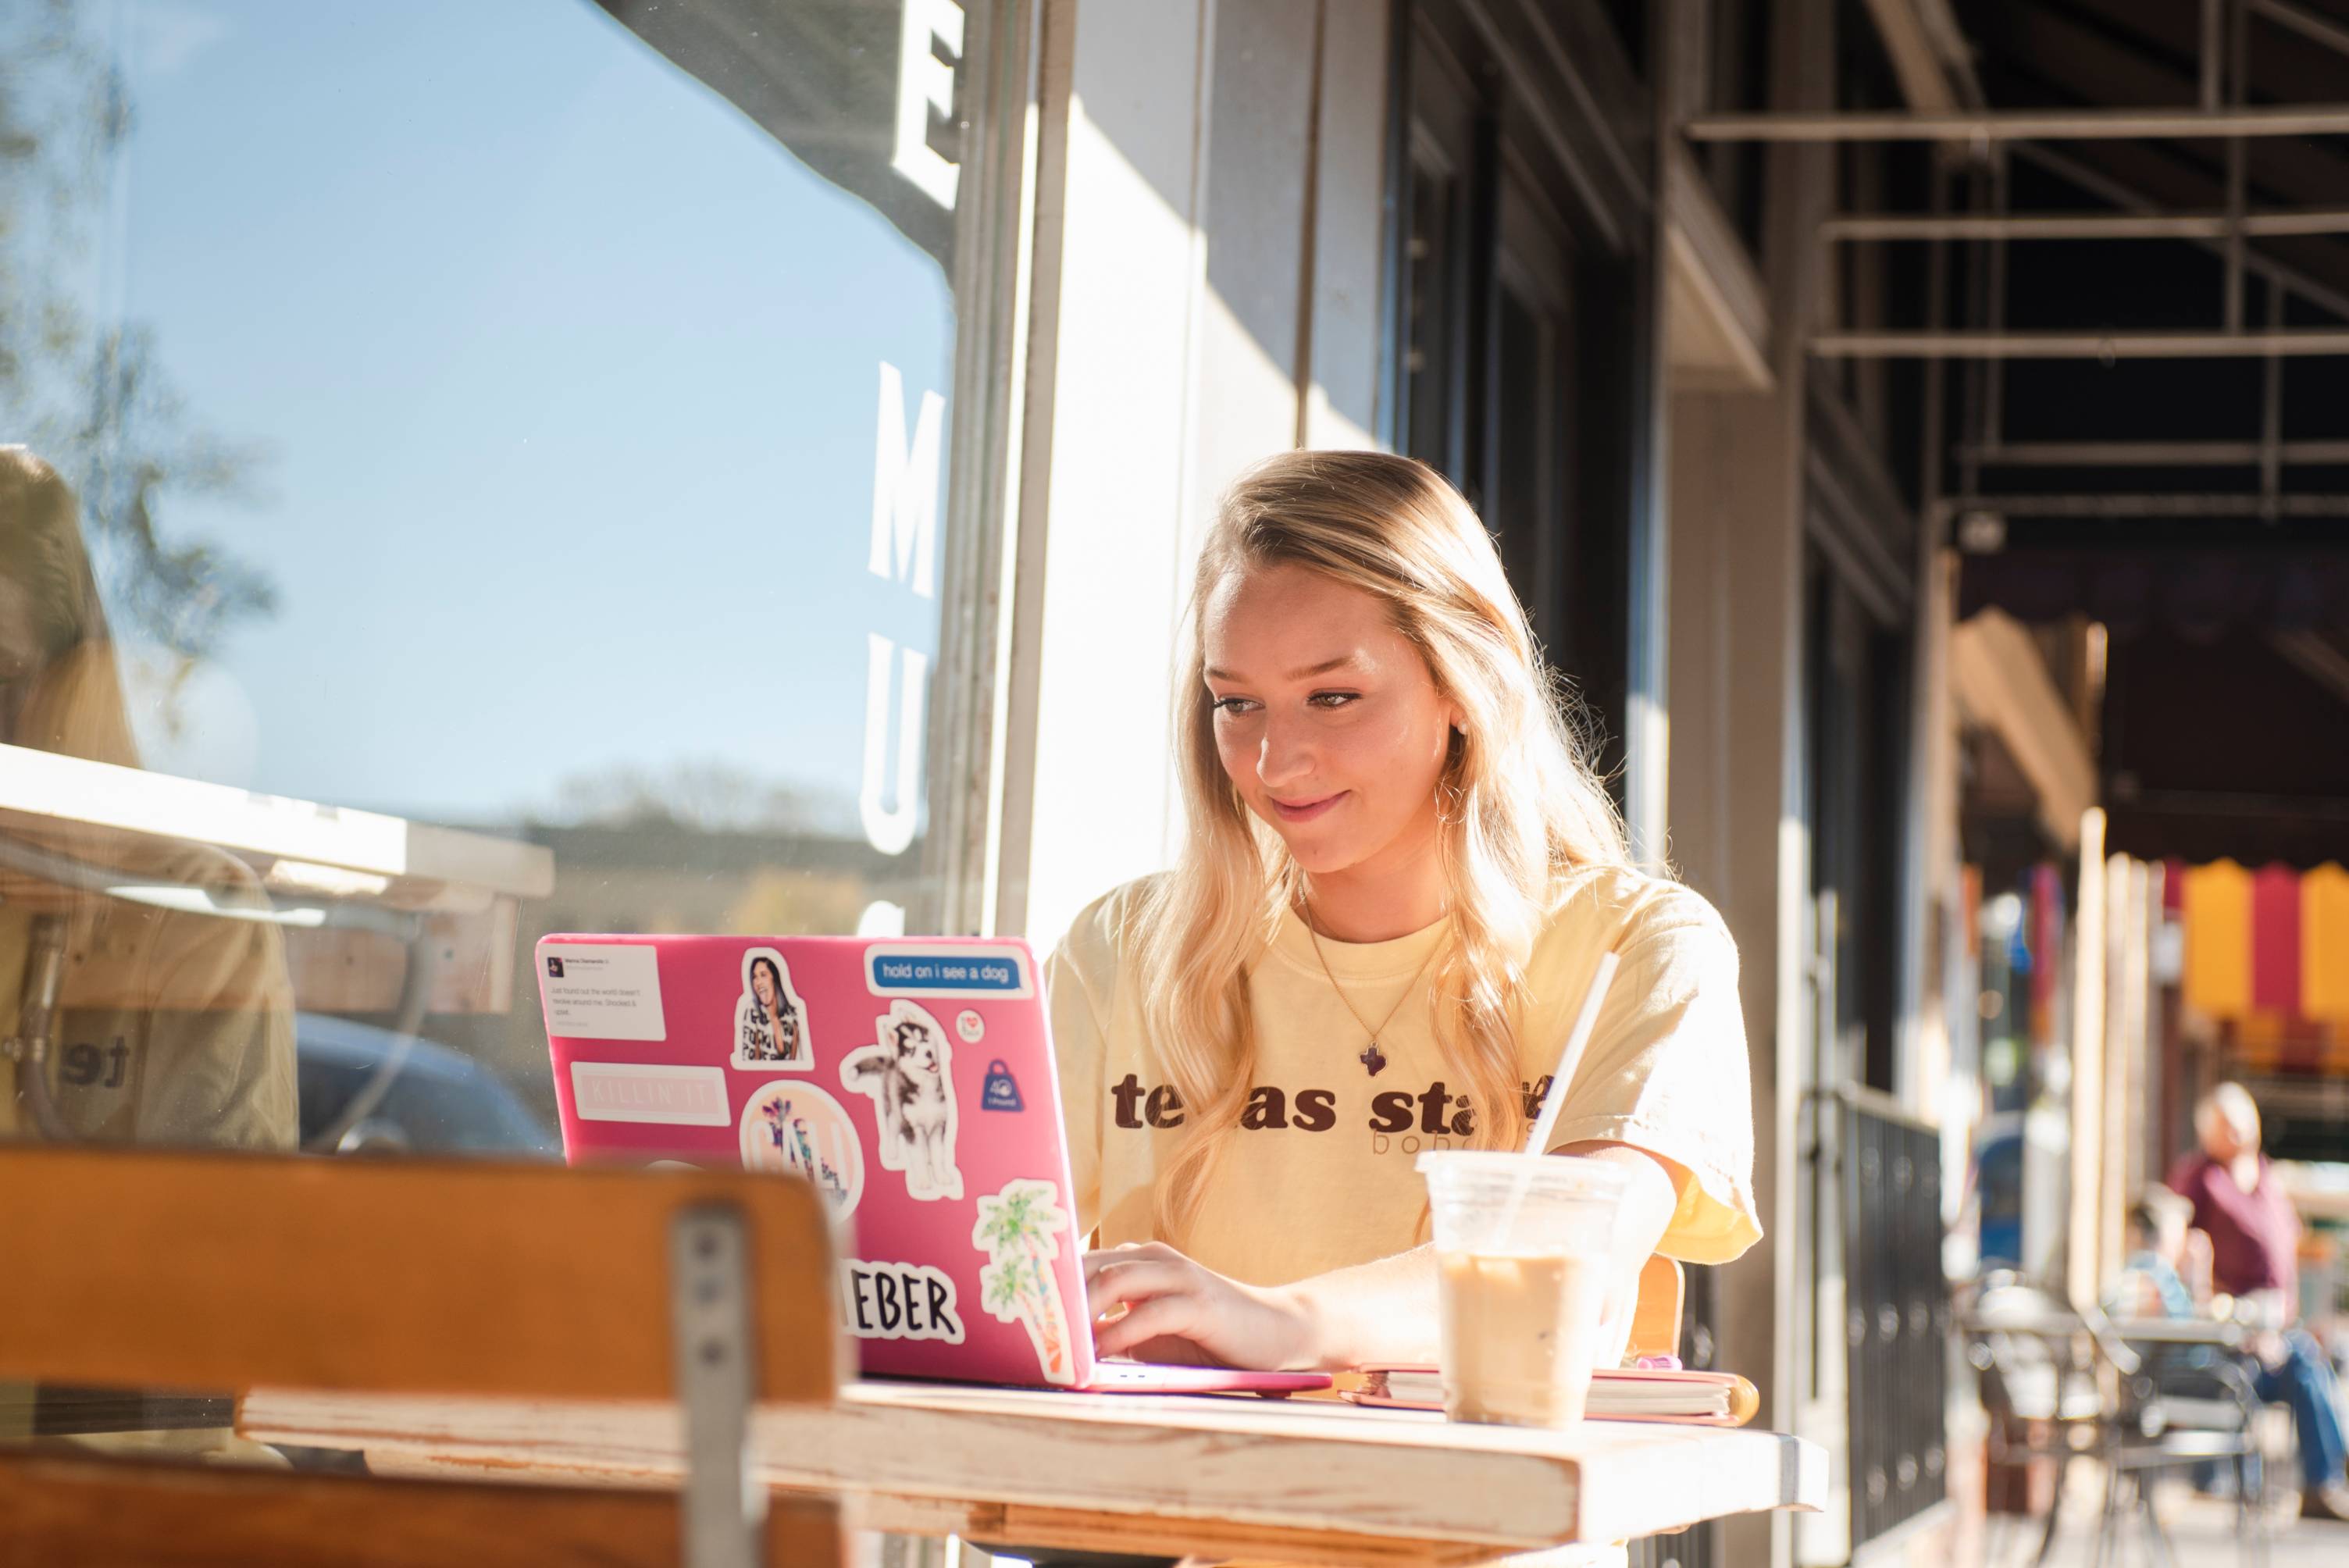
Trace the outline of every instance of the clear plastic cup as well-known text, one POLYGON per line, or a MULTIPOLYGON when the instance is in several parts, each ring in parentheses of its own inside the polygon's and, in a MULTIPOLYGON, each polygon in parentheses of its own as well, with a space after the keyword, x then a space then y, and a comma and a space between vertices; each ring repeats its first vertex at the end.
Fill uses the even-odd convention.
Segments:
POLYGON ((1439 1267, 1443 1378, 1446 1415, 1454 1420, 1563 1428, 1581 1420, 1602 1330, 1601 1317, 1618 1217, 1629 1178, 1619 1166, 1588 1160, 1495 1151, 1436 1150, 1421 1154, 1416 1167, 1426 1179, 1439 1267))

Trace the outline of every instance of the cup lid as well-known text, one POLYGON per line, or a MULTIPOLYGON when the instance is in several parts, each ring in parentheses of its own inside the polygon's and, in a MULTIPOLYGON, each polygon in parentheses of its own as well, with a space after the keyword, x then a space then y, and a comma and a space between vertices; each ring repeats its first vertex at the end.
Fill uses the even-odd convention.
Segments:
POLYGON ((1418 1154, 1415 1168, 1423 1176, 1454 1175, 1479 1181, 1522 1179, 1549 1193, 1563 1191, 1597 1198, 1619 1198, 1630 1184, 1630 1172, 1614 1163, 1578 1157, 1551 1154, 1534 1155, 1510 1150, 1431 1150, 1418 1154))

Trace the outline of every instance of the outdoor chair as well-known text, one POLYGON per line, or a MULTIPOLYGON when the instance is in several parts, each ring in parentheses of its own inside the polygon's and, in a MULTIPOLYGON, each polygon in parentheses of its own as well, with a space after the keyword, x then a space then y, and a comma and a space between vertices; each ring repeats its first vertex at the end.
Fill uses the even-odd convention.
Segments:
MULTIPOLYGON (((2075 1311, 2053 1293, 2011 1275, 1993 1275, 1985 1281, 1964 1321, 1990 1425, 1989 1457, 1992 1464, 2052 1460, 2055 1465, 2054 1491, 2033 1563, 2044 1563, 2058 1535, 2071 1464, 2085 1457, 2106 1469, 2106 1491, 2096 1534, 2095 1562, 2115 1561, 2128 1513, 2136 1511, 2158 1562, 2171 1561, 2171 1546, 2153 1506, 2149 1482, 2161 1472, 2213 1464, 2230 1467, 2237 1484, 2239 1554, 2245 1563, 2264 1563, 2267 1546, 2258 1402, 2248 1370, 2219 1333, 2192 1343, 2137 1344, 2099 1310, 2075 1311)), ((2182 1322, 2169 1331, 2188 1336, 2195 1326, 2182 1322)))
POLYGON ((1977 1371, 1982 1401, 1990 1418, 1986 1458, 1992 1465, 2025 1465, 2050 1460, 2054 1466, 2053 1491, 2033 1563, 2043 1563, 2051 1553, 2061 1522, 2063 1500, 2073 1460, 2097 1447, 2106 1406, 2092 1367, 2077 1343, 2077 1326, 2055 1295, 2014 1275, 1997 1273, 1984 1279, 1963 1321, 1969 1336, 1968 1357, 1977 1371))
POLYGON ((0 1564, 780 1564, 839 1566, 843 1548, 833 1499, 768 1495, 752 1479, 744 1450, 753 1402, 822 1403, 834 1394, 837 1356, 830 1249, 822 1202, 805 1183, 779 1177, 16 1146, 0 1151, 0 1377, 119 1389, 245 1391, 260 1386, 322 1393, 679 1403, 689 1465, 682 1488, 597 1489, 109 1458, 54 1441, 0 1452, 0 1564))
MULTIPOLYGON (((2264 1468, 2260 1430, 2261 1406, 2248 1360, 2215 1323, 2209 1338, 2189 1343, 2131 1341, 2127 1331, 2092 1305, 2080 1314, 2091 1343, 2116 1375, 2116 1407, 2100 1456, 2106 1467, 2106 1487, 2099 1544, 2117 1539, 2123 1514, 2133 1502, 2141 1516, 2148 1539, 2165 1563, 2174 1555, 2152 1503, 2148 1482, 2159 1473, 2217 1464, 2231 1470, 2234 1484, 2239 1560, 2248 1564, 2265 1563, 2267 1553, 2264 1468)), ((2200 1326, 2181 1319, 2180 1330, 2200 1326)))

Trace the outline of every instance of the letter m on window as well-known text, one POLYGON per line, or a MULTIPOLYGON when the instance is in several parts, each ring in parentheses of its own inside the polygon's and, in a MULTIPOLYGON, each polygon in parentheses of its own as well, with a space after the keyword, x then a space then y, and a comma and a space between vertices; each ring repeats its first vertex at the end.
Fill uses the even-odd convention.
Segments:
POLYGON ((918 596, 935 597, 936 518, 945 401, 936 392, 924 391, 910 443, 906 432, 903 379, 898 368, 885 361, 881 365, 869 569, 874 574, 908 583, 918 596))

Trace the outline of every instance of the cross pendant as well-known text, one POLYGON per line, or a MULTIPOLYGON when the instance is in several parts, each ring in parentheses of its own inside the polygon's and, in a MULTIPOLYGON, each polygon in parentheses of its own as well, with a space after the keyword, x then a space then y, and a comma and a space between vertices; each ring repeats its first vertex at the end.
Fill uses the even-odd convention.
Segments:
POLYGON ((1374 1037, 1359 1057, 1370 1076, 1374 1077, 1381 1071, 1387 1064, 1387 1060, 1374 1037))

